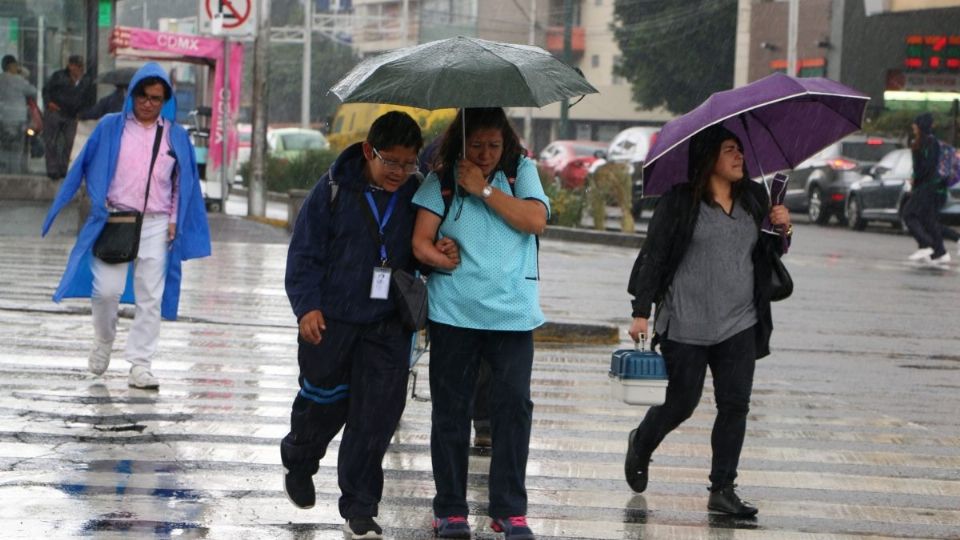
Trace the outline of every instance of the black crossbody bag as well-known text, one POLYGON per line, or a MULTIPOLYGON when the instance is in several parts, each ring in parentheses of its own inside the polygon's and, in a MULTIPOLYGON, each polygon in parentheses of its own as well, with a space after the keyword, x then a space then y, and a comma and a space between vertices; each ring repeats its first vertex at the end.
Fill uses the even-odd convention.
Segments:
POLYGON ((137 257, 139 246, 144 213, 147 205, 154 166, 158 155, 163 130, 163 126, 158 123, 149 170, 143 211, 120 211, 110 212, 105 225, 95 243, 93 249, 93 255, 105 262, 113 264, 124 263, 132 261, 137 257))

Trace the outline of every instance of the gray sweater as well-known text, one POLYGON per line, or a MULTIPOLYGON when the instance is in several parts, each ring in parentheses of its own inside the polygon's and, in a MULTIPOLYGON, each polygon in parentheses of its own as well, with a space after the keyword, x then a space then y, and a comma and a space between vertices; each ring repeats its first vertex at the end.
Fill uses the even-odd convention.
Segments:
POLYGON ((737 200, 729 216, 720 207, 700 203, 699 214, 691 243, 676 272, 655 320, 656 331, 670 340, 693 345, 713 345, 719 343, 757 323, 754 294, 752 251, 759 237, 754 220, 737 200))
POLYGON ((6 72, 0 72, 0 122, 13 125, 20 125, 28 119, 28 112, 26 98, 36 98, 37 90, 26 79, 19 75, 6 72))

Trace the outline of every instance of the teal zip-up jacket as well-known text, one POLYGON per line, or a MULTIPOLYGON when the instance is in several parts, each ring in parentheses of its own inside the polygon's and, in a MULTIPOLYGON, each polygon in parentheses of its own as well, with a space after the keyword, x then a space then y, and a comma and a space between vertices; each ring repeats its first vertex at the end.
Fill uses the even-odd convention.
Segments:
MULTIPOLYGON (((57 194, 43 224, 41 234, 45 236, 60 211, 71 201, 83 181, 91 204, 90 213, 80 231, 53 299, 56 303, 66 297, 91 297, 93 279, 91 269, 92 247, 104 226, 108 215, 106 199, 116 168, 124 125, 127 117, 133 110, 133 93, 127 95, 122 112, 108 114, 100 120, 84 147, 72 165, 57 194)), ((170 89, 171 98, 164 105, 161 111, 170 146, 176 158, 175 172, 179 188, 177 230, 168 255, 165 285, 161 306, 161 314, 164 319, 175 320, 178 312, 182 261, 208 256, 211 252, 209 228, 200 186, 194 148, 185 129, 175 122, 176 100, 167 74, 157 63, 149 62, 139 69, 129 83, 132 90, 143 78, 153 76, 160 77, 170 89)), ((126 288, 120 302, 134 303, 132 280, 133 272, 129 272, 126 288)), ((145 150, 144 159, 150 159, 150 148, 145 150)))

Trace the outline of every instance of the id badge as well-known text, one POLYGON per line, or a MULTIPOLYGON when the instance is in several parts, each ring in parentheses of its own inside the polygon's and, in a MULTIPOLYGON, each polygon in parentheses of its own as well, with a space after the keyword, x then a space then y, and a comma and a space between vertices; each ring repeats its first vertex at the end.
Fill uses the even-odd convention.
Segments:
POLYGON ((384 300, 388 299, 391 279, 391 269, 386 267, 374 267, 373 273, 370 297, 372 299, 379 299, 384 300))

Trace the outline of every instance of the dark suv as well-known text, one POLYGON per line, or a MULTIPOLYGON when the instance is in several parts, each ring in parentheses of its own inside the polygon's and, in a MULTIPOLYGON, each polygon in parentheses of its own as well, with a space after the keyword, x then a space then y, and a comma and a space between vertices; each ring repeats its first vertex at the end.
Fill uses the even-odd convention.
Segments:
POLYGON ((861 179, 863 174, 867 173, 871 166, 888 153, 903 146, 899 140, 891 138, 873 137, 862 135, 850 135, 824 149, 800 164, 791 172, 784 205, 793 212, 806 212, 812 222, 822 225, 828 223, 832 216, 836 216, 841 223, 845 222, 845 208, 850 185, 861 179))

